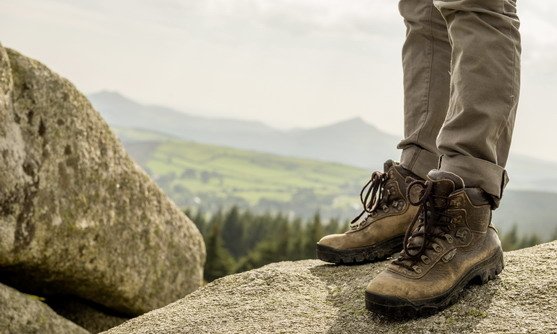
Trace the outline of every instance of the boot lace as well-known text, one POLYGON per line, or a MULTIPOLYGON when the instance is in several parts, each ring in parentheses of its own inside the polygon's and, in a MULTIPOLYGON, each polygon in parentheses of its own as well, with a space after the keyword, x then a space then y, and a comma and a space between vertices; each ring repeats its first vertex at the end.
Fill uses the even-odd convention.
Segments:
POLYGON ((451 229, 451 216, 444 211, 448 202, 448 197, 432 194, 433 182, 427 181, 415 180, 407 187, 407 196, 408 200, 412 205, 419 206, 418 212, 409 226, 406 231, 403 243, 403 249, 398 258, 393 261, 394 264, 415 272, 420 273, 421 269, 416 264, 420 261, 428 265, 430 260, 428 255, 430 251, 441 252, 441 246, 436 242, 442 237, 450 243, 453 241, 452 236, 449 234, 451 229), (416 201, 411 194, 412 189, 417 186, 421 187, 420 193, 416 201), (436 200, 446 204, 441 206, 435 204, 436 200))
POLYGON ((385 194, 385 186, 388 176, 385 172, 374 171, 369 181, 365 184, 360 193, 360 198, 363 208, 362 212, 350 222, 350 229, 358 229, 367 218, 360 221, 360 219, 364 214, 368 213, 368 217, 377 210, 380 203, 386 201, 390 195, 389 193, 385 194))

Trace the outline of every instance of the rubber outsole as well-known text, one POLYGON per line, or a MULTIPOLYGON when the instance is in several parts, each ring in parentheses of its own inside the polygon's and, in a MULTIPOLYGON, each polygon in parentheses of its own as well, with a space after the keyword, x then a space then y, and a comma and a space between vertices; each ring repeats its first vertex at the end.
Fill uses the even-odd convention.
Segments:
POLYGON ((393 254, 402 250, 402 245, 404 237, 405 236, 401 235, 374 245, 365 247, 339 250, 326 246, 318 244, 316 246, 316 254, 317 258, 323 261, 336 264, 360 264, 378 261, 386 258, 393 254))
POLYGON ((472 283, 484 284, 493 279, 502 272, 504 266, 502 250, 500 251, 473 268, 451 289, 441 296, 417 302, 411 302, 407 300, 394 297, 384 296, 370 293, 366 291, 365 298, 366 308, 371 311, 391 317, 398 318, 412 318, 431 315, 451 305, 456 301, 463 291, 465 287, 472 283))

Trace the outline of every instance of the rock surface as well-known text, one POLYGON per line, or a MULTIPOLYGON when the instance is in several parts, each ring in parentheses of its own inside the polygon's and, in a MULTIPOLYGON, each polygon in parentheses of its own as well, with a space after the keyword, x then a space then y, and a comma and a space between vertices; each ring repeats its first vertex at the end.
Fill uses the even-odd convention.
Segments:
POLYGON ((18 291, 4 285, 0 284, 0 333, 7 334, 30 334, 34 333, 41 334, 45 333, 74 334, 86 334, 90 332, 65 319, 57 314, 45 304, 32 296, 26 295, 18 291))
POLYGON ((131 320, 118 327, 109 330, 106 334, 143 333, 478 333, 557 333, 557 242, 550 243, 506 254, 506 268, 499 278, 481 286, 472 286, 465 290, 459 302, 438 314, 425 318, 409 320, 395 320, 373 314, 366 310, 364 304, 364 290, 369 280, 385 268, 386 262, 357 266, 337 266, 314 260, 272 264, 259 269, 219 279, 174 303, 131 320))
POLYGON ((43 296, 60 293, 74 295, 131 315, 139 314, 163 306, 184 296, 201 285, 205 254, 203 239, 194 224, 177 208, 127 155, 113 133, 86 99, 71 83, 57 75, 40 63, 0 45, 0 280, 23 291, 31 291, 43 296))

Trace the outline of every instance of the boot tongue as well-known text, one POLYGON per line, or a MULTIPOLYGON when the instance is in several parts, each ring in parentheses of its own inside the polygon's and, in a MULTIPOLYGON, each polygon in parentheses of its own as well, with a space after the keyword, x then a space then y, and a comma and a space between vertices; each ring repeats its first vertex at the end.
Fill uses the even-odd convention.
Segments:
MULTIPOLYGON (((455 191, 464 188, 464 181, 456 174, 444 171, 436 170, 431 170, 427 176, 428 181, 433 182, 432 195, 433 195, 431 203, 436 210, 442 210, 446 208, 448 204, 448 197, 455 191)), ((420 225, 412 232, 412 236, 408 241, 409 251, 409 255, 416 256, 419 252, 417 249, 425 242, 423 234, 427 231, 425 225, 420 225)), ((438 226, 429 226, 433 233, 439 232, 438 226)), ((432 216, 426 216, 430 219, 436 219, 432 216)), ((430 213, 426 212, 423 214, 427 215, 430 213)))
POLYGON ((385 173, 389 173, 392 169, 396 170, 398 173, 402 178, 401 180, 397 180, 400 178, 396 178, 399 185, 403 190, 405 187, 405 182, 406 178, 410 177, 414 180, 418 179, 422 179, 420 177, 414 174, 409 170, 405 169, 400 163, 395 162, 392 160, 387 160, 384 164, 384 171, 385 173))
POLYGON ((428 173, 427 178, 434 183, 432 191, 437 196, 447 197, 453 192, 457 190, 461 189, 465 187, 463 179, 457 175, 453 173, 445 171, 436 170, 432 170, 428 173))
POLYGON ((393 160, 390 159, 388 160, 384 163, 384 172, 387 173, 395 164, 393 160))

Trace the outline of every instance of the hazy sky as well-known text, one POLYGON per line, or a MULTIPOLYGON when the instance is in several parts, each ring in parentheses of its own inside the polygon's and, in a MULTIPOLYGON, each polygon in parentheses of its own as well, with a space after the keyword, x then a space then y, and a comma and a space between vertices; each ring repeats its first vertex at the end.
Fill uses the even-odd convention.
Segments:
MULTIPOLYGON (((140 102, 161 104, 199 114, 258 120, 277 127, 314 127, 359 115, 384 130, 398 135, 402 134, 402 88, 400 54, 404 31, 396 0, 67 0, 0 0, 0 42, 41 61, 76 84, 78 88, 87 93, 105 89, 118 91, 140 102)), ((556 129, 557 113, 555 98, 557 94, 557 0, 517 0, 522 21, 523 53, 523 87, 513 147, 515 151, 557 161, 556 129)))

